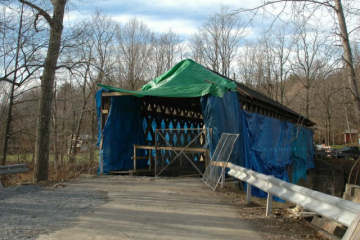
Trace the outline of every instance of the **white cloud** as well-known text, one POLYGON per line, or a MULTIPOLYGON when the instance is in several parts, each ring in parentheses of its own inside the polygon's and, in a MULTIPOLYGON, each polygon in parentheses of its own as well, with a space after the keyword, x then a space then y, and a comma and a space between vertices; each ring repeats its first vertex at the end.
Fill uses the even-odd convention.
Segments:
POLYGON ((201 11, 205 10, 214 9, 214 11, 218 11, 221 6, 227 6, 231 8, 232 9, 249 8, 254 7, 262 3, 261 2, 260 0, 242 0, 238 1, 230 0, 198 0, 194 1, 184 0, 175 0, 177 1, 171 0, 159 0, 157 1, 152 1, 152 4, 154 4, 159 7, 164 8, 185 8, 192 11, 196 9, 201 11))
POLYGON ((253 7, 261 3, 261 0, 242 0, 238 1, 230 0, 197 0, 193 1, 185 0, 156 0, 152 1, 136 0, 129 2, 124 2, 117 0, 104 0, 100 2, 94 1, 89 1, 77 0, 76 6, 79 5, 77 13, 73 11, 69 12, 64 20, 68 23, 84 17, 84 14, 92 14, 95 9, 99 10, 110 16, 115 20, 119 22, 126 22, 131 18, 136 17, 148 25, 153 31, 160 32, 165 32, 170 29, 179 34, 184 34, 188 35, 194 33, 198 27, 205 21, 207 16, 214 14, 220 10, 222 6, 228 7, 231 10, 253 7))
MULTIPOLYGON (((117 22, 124 23, 130 19, 135 17, 142 21, 154 32, 166 32, 170 30, 176 33, 184 36, 188 36, 196 32, 198 28, 206 21, 206 17, 218 12, 222 6, 228 7, 230 11, 239 9, 252 8, 260 5, 263 0, 196 0, 192 1, 186 0, 156 0, 152 1, 136 0, 129 2, 118 0, 88 1, 78 0, 78 11, 73 11, 67 12, 64 23, 70 25, 77 21, 91 16, 95 10, 99 10, 110 17, 117 22)), ((293 13, 290 5, 284 10, 281 3, 266 7, 266 12, 264 16, 258 15, 252 26, 248 27, 246 31, 246 38, 251 40, 256 39, 263 30, 272 30, 268 29, 273 19, 280 11, 285 10, 281 16, 283 23, 288 24, 293 20, 293 13)), ((323 10, 317 9, 310 20, 309 23, 316 27, 320 26, 321 29, 326 32, 333 32, 336 21, 326 8, 319 8, 323 10)), ((245 14, 239 14, 244 20, 248 19, 249 15, 245 14)), ((354 23, 349 23, 349 29, 353 29, 354 23)), ((358 19, 354 20, 350 19, 354 22, 358 23, 358 19)))
POLYGON ((65 24, 78 21, 82 19, 80 18, 85 18, 87 17, 83 15, 85 14, 81 14, 77 11, 69 11, 71 12, 66 12, 64 16, 64 22, 65 24))
POLYGON ((164 19, 160 20, 152 18, 147 16, 141 15, 120 15, 116 16, 113 16, 112 19, 120 23, 124 23, 135 17, 139 20, 146 24, 152 31, 157 32, 164 33, 162 32, 167 32, 170 30, 178 34, 184 35, 190 35, 196 32, 198 30, 197 29, 193 22, 189 20, 183 19, 170 19, 168 20, 164 19))

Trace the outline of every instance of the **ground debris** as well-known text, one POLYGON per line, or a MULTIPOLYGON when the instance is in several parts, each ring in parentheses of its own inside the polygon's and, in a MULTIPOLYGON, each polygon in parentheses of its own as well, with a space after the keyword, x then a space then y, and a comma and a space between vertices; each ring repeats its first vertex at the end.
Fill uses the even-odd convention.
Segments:
POLYGON ((307 211, 305 214, 302 208, 290 203, 273 202, 272 216, 266 218, 265 213, 266 199, 252 197, 252 202, 248 205, 245 200, 246 196, 244 192, 236 190, 232 188, 226 188, 218 192, 230 199, 233 204, 239 205, 239 210, 242 217, 247 219, 251 224, 256 226, 262 233, 263 239, 272 240, 299 240, 304 239, 315 240, 324 239, 312 228, 308 225, 304 217, 307 217, 307 211))

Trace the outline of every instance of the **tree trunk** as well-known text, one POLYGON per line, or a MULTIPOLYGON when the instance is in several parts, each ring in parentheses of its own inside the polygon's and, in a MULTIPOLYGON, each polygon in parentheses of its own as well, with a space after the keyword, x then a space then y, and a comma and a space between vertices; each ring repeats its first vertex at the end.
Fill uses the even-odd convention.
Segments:
MULTIPOLYGON (((64 117, 62 118, 61 129, 60 148, 60 166, 63 170, 65 166, 65 157, 67 149, 67 140, 68 140, 65 132, 66 122, 66 118, 64 117)), ((63 91, 63 104, 62 115, 65 116, 66 116, 67 108, 67 87, 65 87, 63 91)))
POLYGON ((86 108, 87 103, 88 102, 84 101, 81 110, 79 119, 76 127, 75 134, 75 140, 71 142, 70 152, 69 157, 69 161, 70 163, 74 163, 75 162, 75 158, 77 153, 77 144, 78 140, 79 140, 82 123, 84 116, 84 115, 86 108))
POLYGON ((308 119, 310 119, 310 87, 306 87, 306 92, 305 107, 305 117, 308 119))
POLYGON ((57 111, 57 94, 56 87, 56 83, 55 81, 55 86, 54 97, 55 101, 54 101, 53 120, 54 139, 53 142, 54 160, 54 168, 56 176, 58 175, 59 156, 58 137, 58 130, 57 111))
POLYGON ((4 137, 3 148, 3 152, 1 164, 4 165, 6 164, 6 160, 8 148, 8 142, 10 138, 10 134, 12 118, 12 111, 14 103, 14 99, 15 85, 17 78, 17 73, 18 63, 19 53, 21 41, 22 26, 23 12, 23 4, 22 2, 20 17, 19 29, 18 31, 17 44, 15 60, 15 69, 13 81, 11 85, 9 100, 8 115, 7 115, 5 131, 4 137))
POLYGON ((95 160, 95 153, 96 135, 96 123, 97 125, 96 117, 96 113, 95 115, 96 109, 92 111, 91 112, 91 138, 90 145, 89 150, 90 148, 90 154, 89 159, 92 164, 95 160))
POLYGON ((40 105, 38 118, 36 142, 34 176, 34 182, 44 181, 48 180, 49 154, 50 126, 50 122, 52 106, 53 93, 53 89, 56 67, 61 44, 61 38, 63 26, 63 20, 66 0, 53 0, 52 2, 54 9, 50 24, 50 34, 48 50, 44 65, 44 70, 43 75, 41 78, 41 93, 39 105, 40 105))
POLYGON ((59 158, 59 154, 58 141, 57 122, 56 116, 54 116, 54 140, 53 144, 54 156, 54 166, 55 174, 58 175, 59 158))
POLYGON ((352 93, 354 99, 354 103, 357 120, 357 124, 359 123, 360 117, 360 95, 358 87, 353 60, 353 59, 349 38, 349 34, 348 34, 346 22, 343 9, 342 6, 341 0, 335 0, 335 9, 337 16, 339 24, 341 38, 344 52, 344 59, 347 70, 348 76, 347 75, 348 81, 348 83, 352 93))
POLYGON ((5 165, 6 163, 7 154, 8 148, 8 144, 10 137, 10 131, 12 119, 12 112, 14 100, 15 83, 12 83, 11 90, 10 88, 9 104, 7 117, 6 122, 4 138, 3 147, 2 158, 1 165, 5 165))

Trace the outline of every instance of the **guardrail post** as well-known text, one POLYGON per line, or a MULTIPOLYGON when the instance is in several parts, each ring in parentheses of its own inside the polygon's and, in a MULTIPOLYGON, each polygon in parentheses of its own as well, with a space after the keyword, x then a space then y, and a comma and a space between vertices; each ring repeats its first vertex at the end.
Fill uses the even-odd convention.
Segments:
POLYGON ((137 158, 136 154, 137 148, 135 144, 134 143, 133 149, 134 153, 133 154, 133 174, 136 175, 137 165, 136 166, 137 162, 137 158))
POLYGON ((348 228, 345 234, 342 239, 343 240, 356 240, 360 239, 360 215, 358 215, 352 222, 350 226, 348 228))
MULTIPOLYGON (((349 228, 344 236, 343 240, 360 240, 360 204, 345 200, 341 198, 329 195, 319 192, 297 185, 289 183, 275 177, 263 174, 229 163, 227 168, 230 168, 229 175, 239 180, 243 181, 268 193, 267 199, 266 214, 268 217, 271 213, 272 197, 274 195, 280 198, 301 206, 322 216, 328 218, 349 228)), ((247 199, 249 199, 248 194, 251 189, 247 189, 247 199)))
POLYGON ((225 167, 226 166, 222 167, 221 180, 221 188, 224 188, 225 182, 225 167))
POLYGON ((251 188, 252 188, 250 184, 248 182, 246 188, 247 188, 246 191, 246 202, 248 205, 251 201, 251 188))
POLYGON ((272 211, 272 194, 268 192, 267 198, 266 211, 266 216, 270 216, 272 211))

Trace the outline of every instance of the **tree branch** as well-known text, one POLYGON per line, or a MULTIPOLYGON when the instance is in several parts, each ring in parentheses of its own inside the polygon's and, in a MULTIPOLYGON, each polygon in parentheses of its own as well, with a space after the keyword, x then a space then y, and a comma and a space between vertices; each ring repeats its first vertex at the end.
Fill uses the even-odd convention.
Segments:
POLYGON ((4 81, 15 85, 16 86, 21 86, 19 84, 5 77, 1 77, 3 78, 0 78, 0 81, 4 81))
MULTIPOLYGON (((25 0, 19 0, 20 2, 25 4, 34 9, 38 11, 38 13, 35 19, 36 22, 37 20, 39 15, 43 16, 47 21, 50 24, 48 25, 52 25, 53 22, 52 19, 48 13, 44 10, 38 6, 32 3, 25 0)), ((35 25, 36 27, 36 24, 35 25)))
POLYGON ((331 5, 329 2, 325 1, 323 2, 315 0, 276 0, 272 1, 265 1, 264 3, 253 8, 247 9, 240 9, 236 12, 240 13, 243 12, 247 12, 251 11, 258 10, 267 6, 279 3, 281 3, 294 2, 292 3, 304 2, 321 5, 327 7, 329 7, 335 10, 335 6, 331 5))
POLYGON ((348 35, 349 35, 356 31, 360 29, 360 26, 359 26, 357 27, 356 27, 350 31, 349 31, 348 35))

